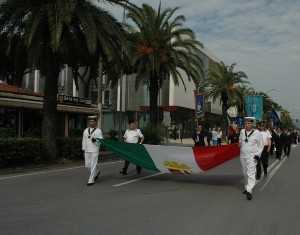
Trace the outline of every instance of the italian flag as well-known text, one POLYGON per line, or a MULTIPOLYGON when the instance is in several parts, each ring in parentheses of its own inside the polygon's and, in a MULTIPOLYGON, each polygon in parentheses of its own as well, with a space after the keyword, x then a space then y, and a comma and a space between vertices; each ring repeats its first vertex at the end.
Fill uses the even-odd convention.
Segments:
POLYGON ((132 163, 147 169, 164 173, 181 174, 191 174, 204 172, 224 163, 225 162, 239 156, 240 150, 238 144, 234 144, 217 146, 190 147, 170 146, 139 144, 134 144, 115 141, 107 139, 97 139, 102 144, 119 157, 132 163))

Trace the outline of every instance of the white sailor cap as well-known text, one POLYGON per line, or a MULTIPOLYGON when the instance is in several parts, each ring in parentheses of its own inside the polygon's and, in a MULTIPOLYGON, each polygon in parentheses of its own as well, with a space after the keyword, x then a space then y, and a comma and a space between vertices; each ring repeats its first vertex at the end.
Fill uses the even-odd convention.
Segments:
POLYGON ((91 120, 97 120, 97 116, 88 116, 88 119, 91 120))
POLYGON ((244 120, 247 121, 245 120, 249 121, 254 122, 255 118, 256 117, 245 117, 244 120))

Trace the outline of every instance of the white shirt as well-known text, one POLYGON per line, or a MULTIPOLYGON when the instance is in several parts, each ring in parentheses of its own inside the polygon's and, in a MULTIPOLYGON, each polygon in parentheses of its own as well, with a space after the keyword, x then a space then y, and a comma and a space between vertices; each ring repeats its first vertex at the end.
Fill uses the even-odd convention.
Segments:
POLYGON ((82 150, 86 152, 97 152, 99 153, 100 146, 100 142, 97 141, 93 142, 92 143, 92 138, 98 138, 103 139, 102 131, 98 128, 92 128, 88 127, 90 128, 86 128, 83 133, 82 144, 82 150))
POLYGON ((267 130, 263 131, 261 131, 262 136, 263 138, 264 146, 268 146, 269 145, 269 141, 272 137, 271 133, 267 130))
POLYGON ((255 129, 254 129, 252 135, 251 132, 253 131, 247 131, 247 137, 246 139, 245 129, 242 129, 240 132, 239 142, 241 143, 240 156, 242 158, 253 158, 254 156, 258 156, 260 157, 263 150, 264 146, 263 138, 261 132, 255 129), (247 138, 248 142, 245 141, 247 138))
POLYGON ((132 130, 128 129, 125 132, 125 133, 123 137, 125 138, 125 142, 130 143, 138 143, 139 139, 143 137, 143 135, 140 130, 141 129, 136 129, 132 130))
POLYGON ((217 140, 218 136, 217 138, 217 133, 214 129, 212 132, 212 140, 217 140))
POLYGON ((222 131, 217 131, 217 138, 222 138, 222 131))

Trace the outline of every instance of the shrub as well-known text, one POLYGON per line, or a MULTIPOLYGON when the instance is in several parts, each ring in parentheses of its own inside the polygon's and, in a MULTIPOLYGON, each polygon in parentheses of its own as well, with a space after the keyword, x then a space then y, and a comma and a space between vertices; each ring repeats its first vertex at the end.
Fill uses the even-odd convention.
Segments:
POLYGON ((25 137, 40 138, 42 137, 42 133, 41 129, 35 128, 31 128, 29 129, 25 132, 24 132, 23 136, 25 137))
POLYGON ((0 128, 0 138, 4 138, 15 137, 16 135, 16 131, 14 129, 10 128, 0 128))
POLYGON ((149 144, 153 144, 155 145, 160 144, 163 142, 164 138, 164 127, 162 126, 156 126, 149 124, 151 125, 146 126, 146 127, 141 129, 142 133, 143 133, 144 137, 145 138, 144 143, 149 144))
POLYGON ((1 150, 0 155, 0 166, 22 166, 34 163, 41 162, 43 156, 42 145, 42 140, 39 138, 0 138, 0 146, 1 150))

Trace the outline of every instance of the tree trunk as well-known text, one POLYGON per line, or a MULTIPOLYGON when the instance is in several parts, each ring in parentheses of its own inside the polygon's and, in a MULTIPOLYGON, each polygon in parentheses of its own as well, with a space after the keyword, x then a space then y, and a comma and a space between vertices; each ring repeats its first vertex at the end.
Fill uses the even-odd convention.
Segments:
POLYGON ((54 55, 50 55, 47 61, 48 62, 46 66, 45 73, 45 83, 43 105, 43 119, 42 124, 43 122, 42 133, 43 143, 45 154, 44 156, 46 160, 55 160, 57 157, 57 101, 58 85, 58 81, 60 69, 58 61, 60 61, 54 55))
POLYGON ((158 82, 158 77, 155 75, 153 75, 150 79, 149 93, 150 95, 150 123, 156 125, 158 124, 159 118, 158 101, 158 93, 159 89, 158 82))

